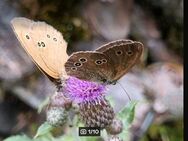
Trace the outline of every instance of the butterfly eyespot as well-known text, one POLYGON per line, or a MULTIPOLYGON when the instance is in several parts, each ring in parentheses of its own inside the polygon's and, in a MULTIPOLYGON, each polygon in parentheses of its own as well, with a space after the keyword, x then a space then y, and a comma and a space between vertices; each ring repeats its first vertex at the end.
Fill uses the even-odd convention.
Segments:
POLYGON ((30 39, 29 35, 26 35, 26 38, 29 39, 30 39))
POLYGON ((52 39, 55 41, 57 41, 57 39, 55 38, 52 39))
POLYGON ((44 47, 45 47, 45 46, 44 42, 41 42, 41 46, 44 47))
POLYGON ((76 71, 78 69, 76 67, 72 67, 71 69, 72 71, 76 71))
POLYGON ((85 58, 80 58, 79 61, 83 63, 88 61, 87 60, 86 58, 85 58))
POLYGON ((82 65, 81 63, 77 62, 78 63, 74 63, 74 66, 79 67, 82 65))
POLYGON ((106 59, 102 59, 103 64, 104 63, 107 63, 107 60, 106 59))
POLYGON ((50 36, 51 35, 47 34, 47 37, 50 38, 50 36))
POLYGON ((126 55, 130 55, 129 56, 133 54, 133 52, 129 50, 130 51, 125 52, 128 54, 126 55))
POLYGON ((100 60, 96 60, 95 62, 97 65, 101 65, 102 63, 102 61, 100 60))
POLYGON ((116 51, 116 55, 121 55, 122 53, 122 51, 118 50, 120 51, 116 51))
POLYGON ((38 41, 38 45, 40 48, 41 45, 38 41))

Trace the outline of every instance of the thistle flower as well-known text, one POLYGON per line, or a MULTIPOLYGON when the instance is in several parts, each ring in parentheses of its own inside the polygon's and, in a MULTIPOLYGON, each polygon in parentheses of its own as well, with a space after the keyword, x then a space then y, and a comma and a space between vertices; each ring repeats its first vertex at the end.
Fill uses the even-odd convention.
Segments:
POLYGON ((114 113, 113 109, 109 103, 105 98, 105 93, 106 89, 105 85, 99 83, 86 81, 73 77, 69 77, 65 82, 62 87, 58 92, 56 96, 54 96, 55 103, 60 103, 61 106, 61 99, 60 101, 57 99, 61 98, 61 95, 69 99, 79 106, 79 113, 82 120, 87 127, 101 127, 102 129, 111 124, 114 117, 114 113))
POLYGON ((91 82, 82 80, 79 79, 74 77, 71 77, 66 80, 66 85, 63 91, 67 96, 68 97, 70 98, 75 102, 79 104, 80 103, 96 103, 100 102, 103 98, 105 91, 106 90, 105 85, 100 84, 95 82, 91 82))
POLYGON ((109 102, 104 98, 103 99, 103 100, 96 104, 84 103, 79 104, 79 108, 81 120, 83 121, 86 127, 100 127, 102 129, 108 126, 112 123, 112 121, 114 118, 114 111, 109 102))

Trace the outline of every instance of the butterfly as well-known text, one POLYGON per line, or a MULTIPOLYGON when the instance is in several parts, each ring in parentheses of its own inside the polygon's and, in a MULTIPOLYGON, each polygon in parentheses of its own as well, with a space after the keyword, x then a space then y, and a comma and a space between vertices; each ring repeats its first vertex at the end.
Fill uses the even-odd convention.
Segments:
POLYGON ((84 80, 91 81, 108 84, 113 84, 123 76, 137 63, 141 56, 144 48, 142 43, 136 41, 128 40, 117 40, 103 45, 94 51, 82 51, 76 52, 69 56, 67 53, 67 43, 64 39, 61 33, 59 32, 51 26, 44 22, 38 21, 37 22, 26 18, 21 17, 17 17, 13 19, 12 18, 11 22, 14 32, 16 35, 22 46, 38 67, 50 80, 56 83, 61 82, 61 80, 73 76, 79 79, 84 80))

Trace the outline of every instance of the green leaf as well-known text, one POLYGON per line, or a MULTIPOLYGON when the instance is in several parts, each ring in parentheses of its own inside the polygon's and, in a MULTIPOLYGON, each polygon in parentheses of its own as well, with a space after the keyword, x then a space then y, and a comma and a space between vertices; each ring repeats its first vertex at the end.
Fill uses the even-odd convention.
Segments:
POLYGON ((39 106, 37 112, 40 113, 41 113, 42 109, 47 105, 48 105, 48 104, 50 100, 50 98, 48 96, 39 106))
POLYGON ((43 135, 48 134, 54 127, 48 123, 46 122, 42 124, 38 129, 36 134, 34 138, 36 138, 43 135))
POLYGON ((106 99, 111 103, 109 104, 113 107, 115 107, 115 102, 114 98, 110 95, 111 96, 107 96, 106 99))
POLYGON ((129 138, 129 134, 128 130, 132 123, 134 119, 135 107, 138 102, 134 101, 133 101, 129 103, 123 110, 119 112, 117 116, 118 116, 118 118, 122 120, 123 124, 123 128, 124 126, 123 130, 119 135, 120 138, 124 138, 128 139, 129 138))
POLYGON ((101 130, 101 136, 105 141, 109 139, 108 138, 109 135, 106 130, 101 130))
POLYGON ((55 140, 58 141, 74 141, 74 137, 69 135, 65 135, 60 138, 55 140))
POLYGON ((33 141, 54 141, 56 139, 49 133, 47 134, 46 134, 42 136, 40 136, 34 139, 33 141))
POLYGON ((2 141, 32 141, 32 139, 31 139, 25 135, 15 135, 17 136, 12 136, 7 138, 4 140, 2 141))
POLYGON ((135 107, 137 103, 138 102, 135 101, 131 102, 121 111, 120 112, 118 115, 118 116, 123 122, 123 124, 126 129, 128 129, 132 123, 134 119, 134 117, 135 107))
POLYGON ((129 141, 130 139, 130 132, 128 130, 124 130, 118 135, 120 139, 129 141))

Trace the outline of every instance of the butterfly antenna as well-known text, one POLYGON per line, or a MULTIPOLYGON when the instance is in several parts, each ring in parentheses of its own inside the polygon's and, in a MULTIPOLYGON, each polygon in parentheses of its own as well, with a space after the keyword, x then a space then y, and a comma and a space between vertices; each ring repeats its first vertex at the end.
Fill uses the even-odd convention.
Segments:
POLYGON ((122 88, 124 90, 128 97, 130 101, 132 101, 129 95, 122 85, 120 84, 122 83, 117 82, 122 88))

